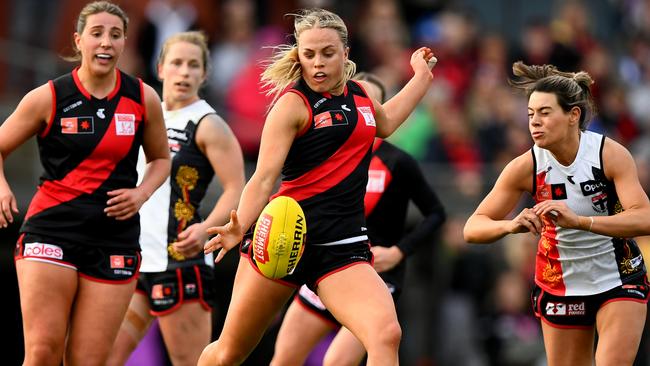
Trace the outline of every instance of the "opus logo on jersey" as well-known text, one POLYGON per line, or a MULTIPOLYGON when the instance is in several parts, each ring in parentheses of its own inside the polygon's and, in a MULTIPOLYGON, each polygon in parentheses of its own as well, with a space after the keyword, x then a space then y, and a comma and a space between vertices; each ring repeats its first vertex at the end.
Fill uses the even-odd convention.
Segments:
POLYGON ((26 257, 40 257, 57 259, 61 260, 63 257, 63 250, 58 246, 50 244, 38 243, 30 243, 25 245, 25 248, 23 254, 26 257))

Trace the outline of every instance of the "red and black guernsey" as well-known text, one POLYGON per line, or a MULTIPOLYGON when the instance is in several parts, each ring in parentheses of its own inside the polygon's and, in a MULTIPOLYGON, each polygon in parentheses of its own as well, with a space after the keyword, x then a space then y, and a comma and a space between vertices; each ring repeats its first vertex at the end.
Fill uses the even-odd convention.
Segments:
POLYGON ((326 244, 366 234, 364 214, 364 198, 373 141, 376 131, 373 105, 362 87, 354 81, 348 81, 342 94, 338 96, 318 93, 310 89, 302 78, 289 91, 297 94, 302 97, 310 113, 310 123, 295 139, 289 151, 282 170, 282 181, 279 191, 273 196, 286 195, 298 200, 306 216, 309 244, 326 244))
MULTIPOLYGON (((369 169, 369 180, 365 197, 365 206, 368 234, 372 246, 380 246, 389 247, 396 245, 407 258, 416 250, 432 242, 437 231, 445 221, 446 215, 444 208, 438 197, 424 177, 417 161, 407 153, 386 141, 376 139, 373 148, 373 153, 369 169), (408 207, 411 200, 424 218, 407 233, 406 229, 408 207)), ((401 290, 405 275, 406 265, 406 260, 402 260, 396 267, 380 274, 383 279, 401 290)))
POLYGON ((40 234, 84 245, 130 248, 139 248, 138 239, 140 230, 138 214, 123 222, 107 217, 104 211, 108 199, 107 192, 115 189, 135 187, 137 180, 136 164, 143 133, 142 123, 146 119, 145 112, 142 81, 117 70, 116 87, 105 99, 96 99, 82 86, 76 70, 49 82, 53 97, 52 115, 47 127, 37 138, 41 160, 44 170, 38 189, 28 209, 21 232, 40 234))

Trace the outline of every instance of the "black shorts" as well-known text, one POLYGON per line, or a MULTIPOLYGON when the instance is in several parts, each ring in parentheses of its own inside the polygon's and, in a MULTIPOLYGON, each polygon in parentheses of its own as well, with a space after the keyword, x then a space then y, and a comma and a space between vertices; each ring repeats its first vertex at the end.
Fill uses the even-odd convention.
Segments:
POLYGON ((597 313, 602 306, 613 301, 634 301, 647 304, 649 291, 649 286, 647 278, 643 275, 630 282, 599 294, 586 296, 559 296, 553 295, 545 291, 536 285, 532 291, 531 298, 533 309, 535 316, 551 326, 558 328, 576 328, 581 329, 594 327, 597 313))
POLYGON ((210 311, 214 306, 215 299, 212 285, 214 276, 213 268, 205 264, 201 264, 173 269, 162 272, 140 273, 137 285, 136 291, 148 297, 151 310, 150 313, 155 316, 159 316, 169 314, 179 308, 184 302, 193 301, 198 301, 206 310, 210 311))
MULTIPOLYGON (((368 240, 355 242, 355 243, 326 246, 311 245, 306 244, 301 258, 293 273, 280 279, 272 280, 296 288, 305 284, 315 293, 319 282, 326 277, 334 273, 356 264, 363 263, 367 263, 372 264, 372 254, 368 240)), ((245 235, 240 245, 240 252, 242 256, 247 257, 250 263, 257 272, 261 273, 254 261, 254 257, 250 255, 253 230, 251 229, 245 235)))
POLYGON ((19 238, 16 245, 14 255, 15 260, 25 259, 50 263, 77 270, 80 276, 96 281, 114 283, 126 283, 136 279, 141 262, 140 250, 108 247, 100 247, 88 245, 83 245, 50 237, 35 234, 24 233, 19 238))

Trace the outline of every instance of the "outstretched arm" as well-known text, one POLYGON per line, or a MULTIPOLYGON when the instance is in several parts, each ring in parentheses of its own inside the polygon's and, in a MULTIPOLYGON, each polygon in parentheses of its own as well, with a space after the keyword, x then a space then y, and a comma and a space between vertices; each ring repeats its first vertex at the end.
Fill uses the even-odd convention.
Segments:
POLYGON ((230 222, 223 226, 208 228, 208 234, 217 234, 204 246, 204 253, 208 253, 220 249, 215 261, 219 262, 227 252, 240 242, 245 232, 255 221, 268 201, 277 181, 286 157, 297 133, 308 121, 309 117, 308 111, 302 99, 294 93, 289 92, 282 96, 271 110, 266 120, 262 134, 259 154, 256 169, 244 189, 236 212, 232 210, 230 216, 230 222))
POLYGON ((412 54, 410 62, 414 72, 413 76, 405 86, 394 96, 382 105, 375 101, 373 101, 376 113, 377 133, 377 137, 386 137, 390 135, 405 121, 415 108, 427 91, 433 79, 433 75, 427 61, 433 57, 432 51, 426 47, 421 47, 412 54))

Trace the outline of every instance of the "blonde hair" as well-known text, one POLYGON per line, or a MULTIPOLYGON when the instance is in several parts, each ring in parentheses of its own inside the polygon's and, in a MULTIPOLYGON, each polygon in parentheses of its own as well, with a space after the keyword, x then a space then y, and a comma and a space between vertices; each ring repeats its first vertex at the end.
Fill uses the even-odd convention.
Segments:
POLYGON ((158 66, 162 64, 172 44, 180 42, 186 42, 197 46, 201 49, 204 73, 207 75, 209 68, 210 53, 208 47, 208 42, 206 34, 202 31, 188 31, 186 32, 181 32, 173 35, 166 39, 161 49, 157 62, 158 66))
POLYGON ((566 112, 570 111, 574 107, 578 107, 581 111, 579 124, 579 128, 584 131, 592 117, 596 112, 595 104, 589 86, 595 82, 586 71, 580 71, 576 73, 559 71, 554 65, 526 65, 522 61, 514 62, 512 69, 514 74, 519 79, 512 79, 508 80, 510 85, 525 92, 528 98, 535 91, 555 94, 561 108, 566 112))
MULTIPOLYGON (((76 24, 76 32, 79 34, 83 33, 87 23, 87 18, 92 15, 106 12, 107 13, 119 17, 123 23, 123 30, 125 35, 127 30, 129 19, 125 12, 117 5, 107 1, 97 1, 86 4, 80 12, 76 24)), ((64 57, 65 60, 72 61, 77 61, 81 60, 81 53, 80 51, 73 42, 73 47, 74 53, 72 56, 64 57)))
MULTIPOLYGON (((329 11, 322 9, 304 9, 295 14, 286 14, 295 17, 294 22, 294 36, 296 43, 291 45, 286 44, 277 46, 275 54, 263 63, 267 66, 261 76, 262 86, 269 89, 266 94, 274 96, 271 104, 275 103, 279 97, 281 92, 285 90, 289 85, 301 78, 302 72, 298 52, 298 46, 297 44, 300 34, 305 30, 317 28, 326 28, 335 30, 339 36, 344 47, 348 47, 348 34, 346 25, 339 16, 329 11)), ((336 87, 343 85, 352 78, 356 71, 356 64, 349 59, 345 61, 343 78, 336 87)))

